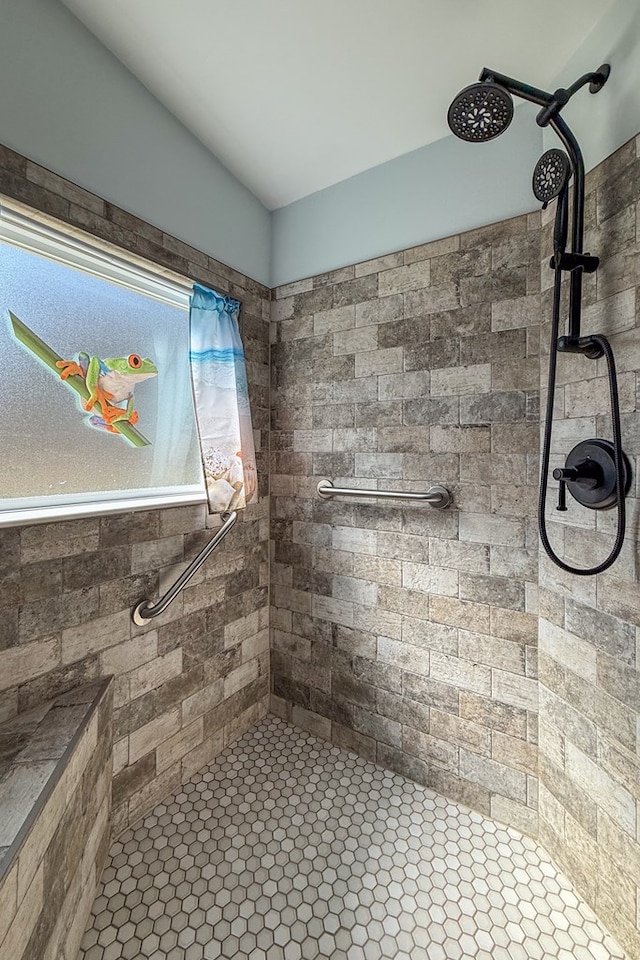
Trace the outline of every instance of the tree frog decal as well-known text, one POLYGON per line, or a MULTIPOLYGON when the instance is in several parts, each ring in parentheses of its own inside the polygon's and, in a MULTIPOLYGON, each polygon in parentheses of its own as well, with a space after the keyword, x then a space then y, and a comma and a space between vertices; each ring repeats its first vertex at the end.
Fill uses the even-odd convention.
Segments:
POLYGON ((138 422, 138 415, 134 408, 134 389, 137 384, 158 374, 157 368, 151 359, 132 354, 127 357, 101 359, 83 352, 79 353, 77 360, 65 360, 33 330, 12 312, 8 310, 11 330, 18 343, 36 358, 69 388, 79 396, 82 409, 95 412, 89 419, 90 426, 113 433, 120 433, 133 447, 145 447, 151 442, 133 426, 138 422))
POLYGON ((79 376, 84 379, 89 395, 89 399, 81 402, 85 411, 92 411, 98 402, 101 414, 95 413, 89 418, 89 423, 94 427, 116 433, 115 423, 126 421, 133 426, 138 422, 138 414, 134 408, 134 389, 138 383, 156 376, 159 371, 151 359, 132 354, 125 358, 109 358, 103 359, 80 352, 77 360, 57 360, 56 365, 60 371, 60 378, 65 381, 71 376, 79 376))

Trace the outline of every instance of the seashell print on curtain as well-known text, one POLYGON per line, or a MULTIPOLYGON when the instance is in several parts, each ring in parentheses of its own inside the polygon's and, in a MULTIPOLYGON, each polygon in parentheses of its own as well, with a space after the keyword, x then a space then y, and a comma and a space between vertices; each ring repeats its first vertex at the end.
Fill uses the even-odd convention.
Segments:
POLYGON ((239 509, 257 500, 257 474, 244 352, 238 325, 240 303, 195 283, 190 303, 190 359, 196 416, 210 512, 222 512, 239 509))

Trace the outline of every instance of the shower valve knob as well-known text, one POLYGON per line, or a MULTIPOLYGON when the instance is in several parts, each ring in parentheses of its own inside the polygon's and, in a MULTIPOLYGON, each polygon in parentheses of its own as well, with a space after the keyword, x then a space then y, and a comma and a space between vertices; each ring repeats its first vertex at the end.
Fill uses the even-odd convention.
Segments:
POLYGON ((575 481, 579 478, 577 469, 570 467, 566 468, 558 468, 554 469, 552 474, 554 479, 559 481, 558 502, 556 511, 567 512, 566 500, 567 480, 575 481))
MULTIPOLYGON (((558 504, 556 508, 557 511, 565 512, 567 511, 566 500, 566 483, 564 479, 561 479, 559 485, 558 500, 558 504)), ((554 475, 555 477, 555 470, 554 475)))
MULTIPOLYGON (((557 510, 566 511, 566 494, 567 490, 578 503, 591 509, 599 510, 611 508, 617 503, 617 495, 616 491, 617 475, 614 446, 609 440, 591 439, 577 444, 569 453, 564 467, 553 469, 553 478, 559 482, 559 496, 557 510)), ((631 467, 626 457, 623 453, 622 462, 623 488, 628 493, 631 481, 631 467)))
POLYGON ((569 480, 576 480, 579 474, 577 469, 572 467, 558 468, 553 470, 553 479, 564 481, 569 480))

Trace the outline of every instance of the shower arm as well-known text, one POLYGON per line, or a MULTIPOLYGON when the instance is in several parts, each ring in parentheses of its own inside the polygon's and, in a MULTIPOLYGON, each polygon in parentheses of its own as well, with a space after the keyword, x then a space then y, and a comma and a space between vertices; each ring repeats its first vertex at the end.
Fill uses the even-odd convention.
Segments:
POLYGON ((479 77, 479 82, 493 81, 506 89, 513 95, 520 97, 536 104, 542 107, 548 107, 553 101, 553 95, 539 88, 534 87, 512 78, 486 67, 484 67, 479 77))
MULTIPOLYGON (((577 140, 559 112, 573 94, 589 82, 591 92, 597 92, 607 79, 609 73, 603 69, 583 75, 566 90, 561 89, 552 94, 514 79, 485 67, 479 76, 480 81, 494 81, 512 94, 542 107, 537 119, 539 125, 552 127, 567 151, 571 164, 574 181, 571 226, 571 261, 575 265, 571 270, 568 336, 559 338, 559 350, 584 353, 595 358, 603 355, 601 349, 591 342, 591 338, 581 338, 580 329, 583 264, 585 173, 583 156, 577 140)), ((594 270, 598 260, 589 267, 594 270)))
POLYGON ((599 91, 608 79, 610 68, 608 64, 603 64, 597 71, 584 74, 567 89, 559 88, 553 94, 488 68, 484 67, 479 78, 479 82, 494 81, 506 89, 513 95, 534 103, 543 108, 538 116, 537 121, 540 126, 547 126, 554 117, 566 104, 572 96, 586 84, 590 83, 590 92, 595 93, 599 91))

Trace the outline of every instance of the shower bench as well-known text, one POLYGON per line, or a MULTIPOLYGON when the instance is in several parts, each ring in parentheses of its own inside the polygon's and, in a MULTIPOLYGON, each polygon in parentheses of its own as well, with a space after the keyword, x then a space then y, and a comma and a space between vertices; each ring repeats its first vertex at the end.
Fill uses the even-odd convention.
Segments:
POLYGON ((84 685, 14 717, 0 725, 0 958, 15 960, 75 960, 108 847, 111 803, 112 725, 112 694, 110 677, 84 685))

